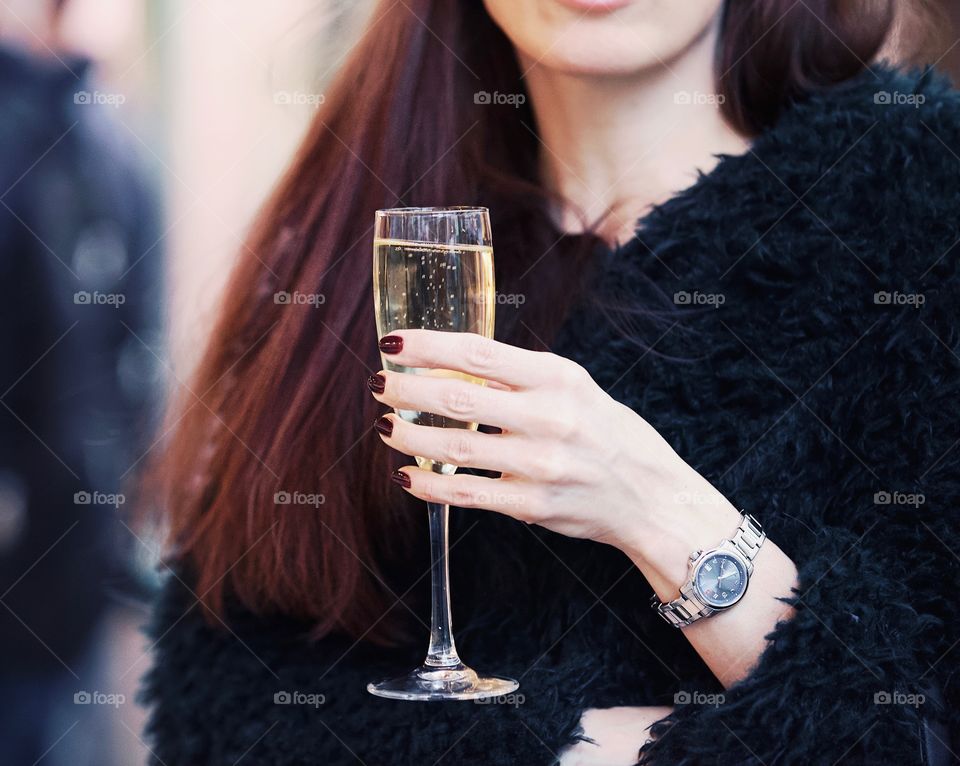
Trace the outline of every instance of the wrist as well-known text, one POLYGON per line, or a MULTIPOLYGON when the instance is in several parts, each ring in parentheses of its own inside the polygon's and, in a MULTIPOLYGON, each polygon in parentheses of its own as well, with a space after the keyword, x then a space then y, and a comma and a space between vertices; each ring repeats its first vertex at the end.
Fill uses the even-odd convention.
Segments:
POLYGON ((653 501, 647 498, 643 524, 637 524, 620 547, 642 571, 661 600, 672 600, 689 575, 690 556, 694 551, 710 549, 734 534, 741 520, 740 511, 717 490, 691 468, 683 464, 684 469, 662 494, 653 501))

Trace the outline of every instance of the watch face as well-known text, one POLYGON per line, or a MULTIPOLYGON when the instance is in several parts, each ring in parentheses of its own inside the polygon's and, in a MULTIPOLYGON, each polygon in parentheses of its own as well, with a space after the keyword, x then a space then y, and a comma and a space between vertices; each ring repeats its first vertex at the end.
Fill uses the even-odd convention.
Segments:
POLYGON ((733 604, 745 593, 747 582, 747 574, 745 566, 738 558, 723 552, 716 552, 709 555, 698 565, 694 580, 695 589, 702 600, 711 607, 720 608, 733 604))

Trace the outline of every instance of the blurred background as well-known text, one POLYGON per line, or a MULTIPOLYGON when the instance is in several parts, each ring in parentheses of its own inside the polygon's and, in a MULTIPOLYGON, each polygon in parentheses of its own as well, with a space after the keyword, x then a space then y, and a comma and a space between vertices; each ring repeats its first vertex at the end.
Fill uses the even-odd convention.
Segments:
MULTIPOLYGON (((131 483, 159 436, 157 423, 167 391, 182 385, 201 350, 233 259, 241 251, 252 216, 272 187, 322 101, 325 86, 373 11, 372 0, 286 0, 281 4, 240 0, 0 0, 0 284, 3 327, 0 355, 0 661, 0 761, 10 765, 128 766, 148 759, 136 689, 150 662, 150 647, 141 631, 163 569, 157 566, 158 533, 133 521, 131 483)), ((912 64, 933 64, 960 83, 960 0, 914 0, 897 4, 902 18, 884 56, 912 64)))

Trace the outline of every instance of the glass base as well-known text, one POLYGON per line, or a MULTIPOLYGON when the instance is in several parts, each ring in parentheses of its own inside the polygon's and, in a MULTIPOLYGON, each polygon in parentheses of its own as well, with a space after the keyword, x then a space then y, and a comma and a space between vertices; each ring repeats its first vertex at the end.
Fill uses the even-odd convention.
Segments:
POLYGON ((423 665, 407 675, 367 685, 367 691, 376 696, 393 699, 424 701, 441 700, 472 700, 505 695, 514 691, 520 686, 517 681, 506 677, 490 676, 479 676, 474 670, 460 663, 459 665, 445 668, 423 665))

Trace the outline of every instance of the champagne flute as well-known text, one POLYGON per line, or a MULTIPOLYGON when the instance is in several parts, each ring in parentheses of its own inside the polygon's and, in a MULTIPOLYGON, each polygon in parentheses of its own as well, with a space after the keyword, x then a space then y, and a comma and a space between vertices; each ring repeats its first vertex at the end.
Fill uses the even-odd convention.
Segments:
MULTIPOLYGON (((493 337, 495 294, 492 245, 488 209, 476 207, 421 207, 378 210, 375 217, 373 276, 374 298, 378 338, 400 329, 425 329, 453 332, 470 332, 493 337)), ((516 680, 495 676, 481 676, 460 661, 451 629, 448 553, 448 505, 427 502, 431 543, 432 608, 429 647, 423 664, 406 675, 367 685, 367 690, 376 696, 408 700, 462 700, 504 695, 518 689, 516 680)), ((476 430, 477 424, 420 411, 395 410, 402 419, 418 425, 476 430)), ((406 367, 394 363, 389 356, 381 355, 385 369, 404 373, 463 379, 482 386, 486 381, 457 371, 406 367)), ((416 456, 418 467, 449 475, 456 472, 457 466, 416 456)))

